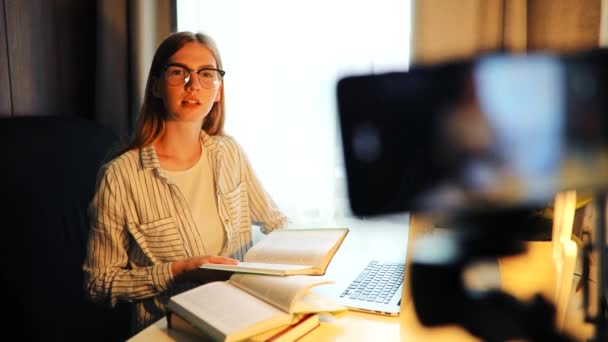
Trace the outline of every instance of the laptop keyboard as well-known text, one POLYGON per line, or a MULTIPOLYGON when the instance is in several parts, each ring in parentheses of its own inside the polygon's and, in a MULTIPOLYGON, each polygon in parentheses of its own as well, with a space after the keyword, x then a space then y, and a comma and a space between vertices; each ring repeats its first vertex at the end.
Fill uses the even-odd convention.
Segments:
POLYGON ((371 261, 352 283, 346 289, 340 296, 362 301, 381 303, 389 303, 391 299, 403 281, 404 277, 404 271, 405 265, 402 263, 395 263, 375 261, 371 261))

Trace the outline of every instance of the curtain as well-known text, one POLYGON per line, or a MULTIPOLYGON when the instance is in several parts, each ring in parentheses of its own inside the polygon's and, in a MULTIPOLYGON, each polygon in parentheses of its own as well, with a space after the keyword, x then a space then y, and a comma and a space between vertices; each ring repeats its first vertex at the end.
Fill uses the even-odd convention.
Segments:
POLYGON ((143 97, 147 73, 157 46, 169 34, 175 30, 175 0, 159 0, 155 1, 139 0, 97 0, 97 29, 96 33, 97 53, 95 104, 95 120, 104 125, 111 128, 123 138, 130 134, 143 97))
POLYGON ((599 45, 603 47, 607 47, 608 45, 608 0, 602 0, 601 4, 600 23, 600 30, 599 45))
POLYGON ((432 0, 414 0, 414 17, 412 57, 413 63, 430 63, 470 57, 482 53, 492 51, 505 51, 519 53, 535 50, 559 52, 568 52, 596 47, 600 34, 600 16, 602 2, 595 0, 463 0, 454 1, 432 0))
MULTIPOLYGON (((414 0, 413 6, 414 22, 412 33, 412 59, 414 63, 433 63, 456 59, 467 58, 481 52, 499 49, 503 43, 506 12, 503 0, 463 0, 453 1, 431 0, 414 0)), ((515 0, 509 2, 518 3, 522 1, 515 0)))
POLYGON ((600 26, 601 0, 553 0, 549 2, 542 0, 527 0, 528 19, 527 24, 528 50, 554 51, 560 53, 566 53, 598 47, 600 26))

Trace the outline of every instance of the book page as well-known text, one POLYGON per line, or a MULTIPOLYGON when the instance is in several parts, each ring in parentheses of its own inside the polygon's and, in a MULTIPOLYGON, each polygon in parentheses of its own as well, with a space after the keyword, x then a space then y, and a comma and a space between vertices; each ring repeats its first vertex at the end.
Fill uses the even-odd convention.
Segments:
POLYGON ((577 198, 576 191, 571 190, 557 193, 554 200, 553 231, 552 241, 553 247, 553 258, 556 276, 555 298, 557 325, 558 329, 563 329, 567 312, 569 300, 571 296, 572 287, 577 251, 577 245, 572 239, 573 224, 576 208, 576 202, 577 198))
POLYGON ((347 233, 348 229, 342 228, 340 229, 299 229, 276 231, 273 232, 250 248, 243 261, 250 262, 280 264, 309 265, 324 271, 347 233))
POLYGON ((333 312, 346 310, 348 308, 330 299, 315 293, 307 292, 293 303, 292 308, 293 313, 301 313, 324 312, 333 312))
POLYGON ((275 327, 291 323, 291 315, 248 293, 243 291, 227 282, 213 282, 172 297, 168 305, 169 309, 195 324, 204 331, 208 332, 212 337, 223 340, 227 336, 250 336, 275 327))
POLYGON ((315 271, 312 266, 304 265, 282 264, 259 263, 245 262, 240 262, 236 265, 222 264, 204 264, 199 267, 206 269, 220 270, 236 272, 272 275, 303 274, 311 274, 315 271))
POLYGON ((295 322, 288 326, 275 329, 259 334, 247 339, 247 342, 252 342, 273 341, 271 342, 289 341, 294 342, 312 330, 319 326, 319 314, 305 314, 300 317, 297 317, 295 322))
POLYGON ((239 274, 234 274, 229 281, 230 283, 286 312, 293 313, 292 308, 292 304, 306 293, 311 288, 318 285, 334 283, 334 281, 323 277, 315 276, 293 275, 295 276, 282 277, 263 275, 239 274))

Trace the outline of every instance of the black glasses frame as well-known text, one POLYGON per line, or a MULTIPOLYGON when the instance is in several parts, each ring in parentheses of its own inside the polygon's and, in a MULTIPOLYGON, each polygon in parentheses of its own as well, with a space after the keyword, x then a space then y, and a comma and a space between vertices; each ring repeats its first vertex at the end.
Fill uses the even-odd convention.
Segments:
POLYGON ((184 69, 188 72, 184 79, 185 84, 189 81, 191 73, 195 71, 200 78, 200 72, 203 71, 210 71, 208 70, 217 71, 220 75, 220 76, 222 80, 226 72, 223 70, 216 68, 205 67, 200 69, 196 70, 191 69, 184 65, 180 63, 170 63, 164 65, 163 70, 166 71, 170 66, 180 67, 184 69))

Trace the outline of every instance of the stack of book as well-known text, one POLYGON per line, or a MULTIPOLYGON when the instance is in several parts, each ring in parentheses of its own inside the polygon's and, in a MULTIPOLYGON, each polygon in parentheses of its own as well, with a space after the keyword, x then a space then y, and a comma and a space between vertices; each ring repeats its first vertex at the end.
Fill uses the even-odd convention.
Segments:
MULTIPOLYGON (((244 339, 249 342, 292 342, 301 338, 319 326, 320 322, 319 318, 319 314, 315 313, 294 316, 294 323, 278 327, 256 335, 244 339)), ((181 331, 191 335, 196 338, 208 339, 210 336, 190 324, 177 315, 170 313, 167 317, 169 328, 181 331)), ((232 341, 232 336, 226 336, 225 340, 232 341)))
POLYGON ((348 233, 348 229, 298 229, 273 232, 250 249, 245 257, 245 261, 237 265, 204 265, 204 268, 225 270, 235 272, 228 281, 208 283, 172 297, 167 305, 169 328, 183 330, 220 341, 294 341, 312 330, 319 325, 319 313, 325 312, 330 313, 346 310, 344 306, 310 291, 315 286, 333 283, 333 281, 322 276, 333 256, 348 233))

